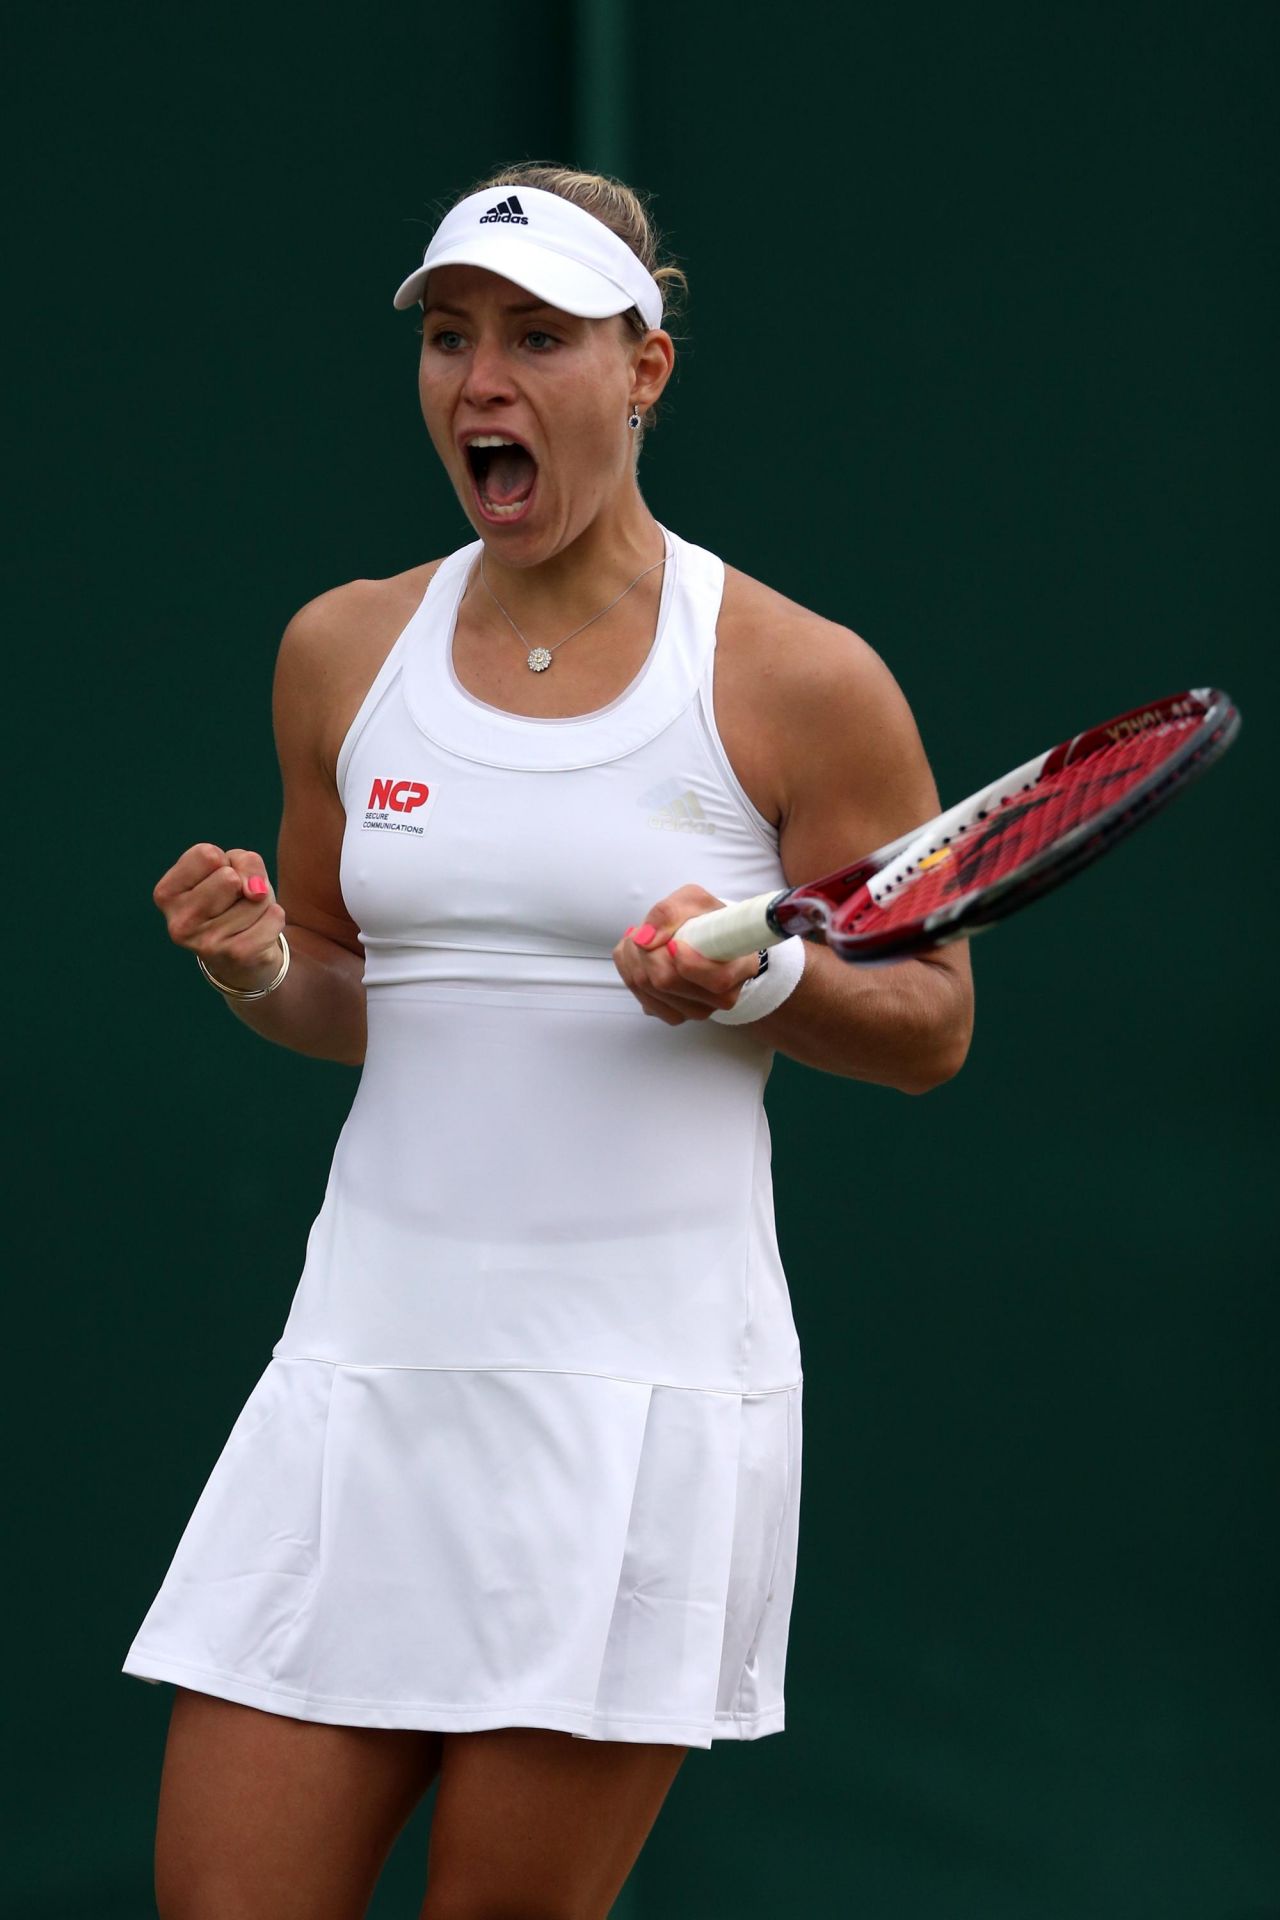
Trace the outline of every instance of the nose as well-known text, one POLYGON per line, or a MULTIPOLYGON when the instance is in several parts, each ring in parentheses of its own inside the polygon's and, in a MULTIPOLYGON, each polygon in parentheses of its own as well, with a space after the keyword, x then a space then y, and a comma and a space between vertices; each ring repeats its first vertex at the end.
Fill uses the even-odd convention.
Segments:
POLYGON ((510 403, 516 396, 511 367, 505 350, 499 341, 481 336, 474 348, 469 360, 463 393, 465 400, 473 406, 510 403))

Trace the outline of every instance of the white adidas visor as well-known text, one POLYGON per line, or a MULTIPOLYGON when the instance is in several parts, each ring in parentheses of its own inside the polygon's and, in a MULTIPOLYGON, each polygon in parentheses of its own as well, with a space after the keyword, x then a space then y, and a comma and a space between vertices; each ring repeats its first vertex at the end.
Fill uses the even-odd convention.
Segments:
POLYGON ((521 187, 513 191, 498 187, 471 195, 453 207, 435 230, 420 267, 406 278, 394 295, 394 307, 403 310, 422 300, 429 273, 437 267, 466 264, 490 270, 563 311, 580 317, 603 318, 636 307, 648 328, 659 328, 662 320, 662 290, 631 249, 603 223, 570 201, 542 189, 521 187))

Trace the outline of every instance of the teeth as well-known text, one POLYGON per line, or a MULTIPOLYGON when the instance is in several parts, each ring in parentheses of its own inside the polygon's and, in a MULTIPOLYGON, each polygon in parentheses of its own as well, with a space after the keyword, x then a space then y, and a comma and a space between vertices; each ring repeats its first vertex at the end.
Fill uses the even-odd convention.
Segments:
POLYGON ((508 439, 494 435, 485 436, 469 436, 466 441, 467 447, 486 448, 494 448, 520 444, 508 439))
POLYGON ((508 504, 501 504, 493 502, 486 496, 481 495, 482 504, 487 512, 494 515, 509 517, 521 511, 527 503, 527 499, 508 504))

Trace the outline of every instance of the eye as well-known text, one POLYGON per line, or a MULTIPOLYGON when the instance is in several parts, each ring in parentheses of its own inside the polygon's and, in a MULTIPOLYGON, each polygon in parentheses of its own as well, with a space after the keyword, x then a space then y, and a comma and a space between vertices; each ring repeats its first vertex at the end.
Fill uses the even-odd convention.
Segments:
POLYGON ((434 331, 431 336, 431 344, 445 352, 456 352, 462 343, 462 336, 456 329, 442 328, 434 331))
POLYGON ((527 332, 525 337, 528 344, 537 352, 544 352, 549 350, 557 344, 557 338, 544 330, 532 329, 527 332))

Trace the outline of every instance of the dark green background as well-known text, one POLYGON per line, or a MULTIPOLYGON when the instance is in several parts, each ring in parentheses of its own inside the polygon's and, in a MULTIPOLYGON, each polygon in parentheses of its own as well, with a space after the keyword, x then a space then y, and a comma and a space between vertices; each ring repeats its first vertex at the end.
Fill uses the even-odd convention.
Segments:
MULTIPOLYGON (((390 303, 443 202, 504 159, 614 163, 648 188, 694 287, 673 400, 643 459, 645 493, 661 520, 870 639, 905 685, 947 798, 1082 724, 1190 682, 1226 685, 1247 715, 1241 745, 1206 784, 1103 866, 977 948, 978 1034, 963 1075, 922 1101, 777 1064, 770 1092, 780 1222, 806 1367, 805 1484, 784 1735, 690 1755, 617 1912, 680 1919, 846 1913, 870 1920, 1258 1920, 1279 1914, 1273 1004, 1264 807, 1275 633, 1276 7, 1270 4, 739 6, 422 9, 159 8, 47 5, 11 38, 8 385, 17 418, 10 532, 13 798, 9 1023, 17 1064, 8 1405, 12 1418, 5 1910, 42 1920, 147 1916, 157 1781, 170 1695, 118 1673, 209 1469, 282 1327, 355 1074, 268 1048, 238 1025, 165 938, 150 887, 195 838, 272 849, 279 803, 268 704, 276 641, 291 612, 330 584, 407 568, 471 536, 433 464, 414 398, 415 331, 390 303)), ((383 1875, 374 1920, 410 1920, 426 1845, 424 1807, 383 1875)))

